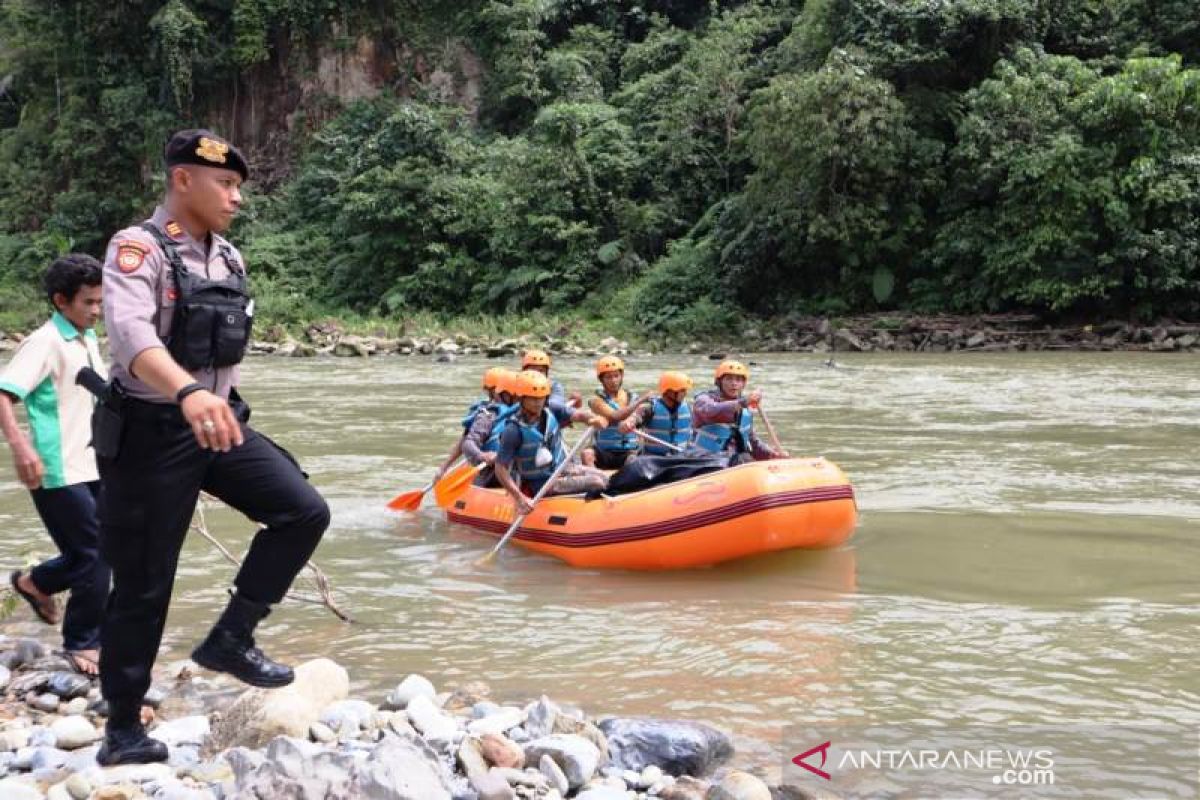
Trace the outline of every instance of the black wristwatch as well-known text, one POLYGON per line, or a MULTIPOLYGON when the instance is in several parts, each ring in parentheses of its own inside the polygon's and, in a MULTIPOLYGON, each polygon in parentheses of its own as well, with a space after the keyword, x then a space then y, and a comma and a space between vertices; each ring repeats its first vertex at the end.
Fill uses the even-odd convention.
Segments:
POLYGON ((186 397, 196 392, 207 390, 207 387, 198 382, 194 382, 185 386, 178 391, 175 397, 177 403, 181 404, 186 397))

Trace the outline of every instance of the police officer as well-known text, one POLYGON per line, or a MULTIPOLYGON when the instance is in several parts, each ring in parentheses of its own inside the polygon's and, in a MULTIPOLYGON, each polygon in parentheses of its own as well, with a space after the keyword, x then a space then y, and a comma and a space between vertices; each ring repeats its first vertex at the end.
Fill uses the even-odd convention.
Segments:
POLYGON ((253 686, 276 687, 292 682, 293 670, 268 658, 254 645, 253 629, 282 597, 315 548, 329 522, 329 509, 288 453, 246 424, 250 411, 237 394, 238 366, 248 341, 252 311, 242 257, 219 233, 228 229, 241 203, 240 187, 249 170, 240 151, 207 130, 185 130, 173 135, 166 146, 166 197, 149 220, 118 232, 109 243, 104 266, 104 310, 113 358, 114 396, 97 410, 94 437, 104 490, 100 511, 102 552, 112 567, 114 584, 103 629, 100 668, 103 694, 110 707, 105 739, 96 759, 103 765, 166 760, 166 745, 147 736, 138 718, 162 635, 180 551, 201 489, 211 493, 262 525, 252 540, 227 608, 191 658, 202 667, 226 672, 253 686))

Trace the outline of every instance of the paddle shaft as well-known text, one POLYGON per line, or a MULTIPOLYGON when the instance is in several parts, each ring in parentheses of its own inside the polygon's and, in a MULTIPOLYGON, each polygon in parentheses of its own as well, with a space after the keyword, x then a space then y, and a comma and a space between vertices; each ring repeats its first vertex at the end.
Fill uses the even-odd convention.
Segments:
POLYGON ((757 409, 767 429, 777 453, 781 454, 785 452, 772 424, 761 402, 757 409))
POLYGON ((668 448, 676 452, 683 452, 684 448, 660 439, 635 428, 632 432, 637 436, 645 440, 663 447, 668 448))
MULTIPOLYGON (((535 506, 548 492, 553 486, 557 479, 574 457, 593 437, 594 429, 590 427, 574 446, 531 500, 531 505, 535 506)), ((503 547, 519 528, 528 514, 521 514, 514 521, 495 547, 484 557, 483 561, 490 561, 503 547)))

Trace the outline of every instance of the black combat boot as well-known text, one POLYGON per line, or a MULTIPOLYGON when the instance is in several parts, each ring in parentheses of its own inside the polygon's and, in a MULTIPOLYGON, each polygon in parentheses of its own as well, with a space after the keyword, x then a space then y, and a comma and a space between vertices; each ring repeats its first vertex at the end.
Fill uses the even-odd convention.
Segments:
POLYGON ((101 746, 96 754, 96 760, 102 766, 112 766, 126 764, 140 764, 166 761, 168 757, 168 748, 164 743, 148 736, 139 718, 140 709, 138 704, 121 703, 110 703, 110 714, 106 727, 106 734, 101 746))
POLYGON ((255 645, 252 633, 259 621, 269 615, 269 607, 244 598, 235 593, 220 618, 204 641, 191 654, 192 661, 205 668, 227 673, 252 686, 267 688, 281 687, 290 684, 294 678, 293 669, 268 658, 255 645))

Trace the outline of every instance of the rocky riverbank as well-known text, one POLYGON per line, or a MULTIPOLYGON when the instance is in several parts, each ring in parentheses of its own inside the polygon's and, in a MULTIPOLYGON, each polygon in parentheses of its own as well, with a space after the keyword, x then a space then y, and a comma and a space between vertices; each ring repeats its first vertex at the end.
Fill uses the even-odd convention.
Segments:
MULTIPOLYGON (((1200 352, 1200 323, 1165 321, 1150 327, 1115 320, 1100 324, 1056 327, 1039 323, 1037 317, 1012 315, 972 317, 900 317, 878 315, 834 320, 823 318, 792 318, 758 327, 747 327, 737 339, 681 342, 675 347, 637 346, 637 351, 661 350, 718 356, 741 352, 911 352, 920 353, 1028 351, 1103 351, 1200 352)), ((346 332, 335 321, 309 325, 298 339, 277 328, 251 346, 254 353, 296 357, 324 355, 363 357, 382 355, 429 355, 448 362, 462 355, 485 355, 490 358, 511 357, 533 346, 557 355, 589 357, 604 354, 631 355, 634 351, 629 341, 612 336, 588 342, 571 336, 569 332, 498 339, 457 334, 394 337, 357 335, 346 332)))
MULTIPOLYGON (((249 349, 251 354, 296 357, 430 356, 441 361, 452 361, 460 356, 483 355, 489 358, 509 358, 534 347, 556 355, 590 357, 606 354, 629 355, 657 352, 676 352, 717 356, 734 353, 802 352, 832 354, 849 352, 968 353, 1031 351, 1139 351, 1157 353, 1200 353, 1200 323, 1167 319, 1147 326, 1118 320, 1076 325, 1050 325, 1031 315, 963 316, 875 315, 842 318, 790 317, 750 324, 736 336, 704 340, 653 341, 631 331, 625 338, 597 336, 589 338, 566 325, 553 332, 502 337, 456 332, 451 328, 435 333, 394 335, 382 324, 353 331, 334 319, 311 323, 297 333, 278 325, 259 330, 249 349)), ((14 350, 23 334, 0 332, 0 352, 14 350)))
POLYGON ((772 800, 817 797, 794 787, 769 787, 755 775, 730 768, 736 760, 728 735, 711 726, 693 722, 640 718, 594 717, 544 697, 524 703, 500 702, 483 682, 469 682, 445 692, 421 675, 408 675, 378 703, 349 697, 349 676, 340 665, 324 658, 300 665, 293 685, 275 690, 246 689, 222 676, 201 676, 189 661, 165 666, 147 699, 155 713, 150 732, 171 748, 168 763, 102 768, 94 761, 107 710, 93 681, 67 670, 65 661, 36 639, 2 637, 0 645, 0 799, 9 800, 328 800, 357 797, 366 800, 632 800, 772 800))

